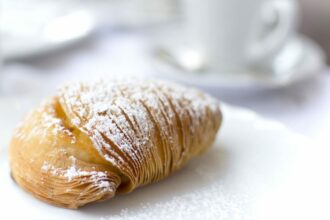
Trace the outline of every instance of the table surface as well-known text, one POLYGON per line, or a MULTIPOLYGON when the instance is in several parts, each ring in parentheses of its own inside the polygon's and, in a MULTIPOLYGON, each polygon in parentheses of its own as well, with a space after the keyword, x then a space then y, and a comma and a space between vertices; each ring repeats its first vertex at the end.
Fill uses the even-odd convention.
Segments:
MULTIPOLYGON (((70 79, 102 76, 106 74, 125 75, 125 74, 136 75, 147 75, 151 74, 155 71, 148 58, 148 38, 142 33, 135 34, 127 33, 109 33, 98 36, 95 36, 87 41, 77 45, 72 48, 56 53, 45 56, 35 57, 25 61, 6 63, 3 68, 2 81, 2 87, 5 91, 4 95, 13 96, 41 93, 45 96, 52 93, 59 84, 70 79)), ((296 84, 288 87, 273 89, 265 89, 257 91, 224 91, 220 88, 216 89, 205 89, 209 92, 221 100, 228 103, 248 108, 253 110, 262 115, 279 121, 286 125, 293 130, 321 142, 325 142, 330 131, 330 68, 326 69, 316 77, 296 84)))

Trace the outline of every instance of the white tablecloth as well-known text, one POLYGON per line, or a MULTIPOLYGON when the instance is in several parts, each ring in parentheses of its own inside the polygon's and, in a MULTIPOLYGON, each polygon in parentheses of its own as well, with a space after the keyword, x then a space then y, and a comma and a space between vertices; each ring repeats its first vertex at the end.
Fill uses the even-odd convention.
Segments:
MULTIPOLYGON (((7 96, 20 95, 37 94, 45 96, 53 92, 56 87, 63 82, 75 78, 97 77, 104 75, 113 74, 122 76, 127 74, 136 75, 150 75, 155 71, 147 56, 148 52, 146 37, 143 33, 134 34, 130 33, 119 34, 108 33, 96 37, 82 44, 77 45, 70 49, 61 52, 46 56, 39 56, 24 62, 9 63, 5 66, 1 82, 7 96)), ((220 99, 228 103, 244 107, 251 109, 264 116, 280 121, 295 131, 319 141, 326 141, 330 132, 330 69, 327 69, 318 76, 313 79, 285 88, 244 91, 235 90, 231 92, 227 90, 224 92, 221 88, 207 90, 220 99)))

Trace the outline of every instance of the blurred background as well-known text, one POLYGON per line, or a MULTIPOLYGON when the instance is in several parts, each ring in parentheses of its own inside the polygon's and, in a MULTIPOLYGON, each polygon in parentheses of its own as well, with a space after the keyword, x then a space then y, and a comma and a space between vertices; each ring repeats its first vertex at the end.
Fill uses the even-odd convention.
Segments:
POLYGON ((330 2, 326 0, 300 0, 301 10, 301 23, 300 28, 301 32, 305 34, 313 39, 319 43, 325 51, 327 56, 327 64, 330 64, 330 29, 329 25, 330 19, 330 2))
POLYGON ((315 138, 323 138, 330 130, 330 68, 330 2, 326 0, 274 0, 276 8, 261 8, 270 0, 248 0, 247 4, 254 7, 245 7, 241 1, 221 1, 207 0, 212 7, 200 7, 201 0, 188 1, 184 0, 64 0, 57 1, 43 0, 1 0, 0 24, 1 44, 0 97, 3 103, 15 100, 32 105, 53 92, 61 83, 72 80, 114 76, 128 77, 135 76, 173 80, 203 89, 223 101, 231 104, 249 108, 261 114, 282 122, 299 133, 315 138), (245 44, 261 43, 266 36, 275 31, 275 35, 267 41, 277 41, 279 37, 285 39, 270 55, 259 57, 258 63, 253 59, 237 59, 245 56, 245 44), (243 30, 243 22, 251 19, 251 30, 256 18, 261 20, 263 27, 251 43, 248 34, 250 30, 243 30), (283 35, 276 34, 276 29, 280 26, 291 26, 283 35), (237 69, 229 69, 224 66, 225 61, 229 63, 237 63, 237 69), (293 22, 284 21, 289 17, 295 17, 293 22), (238 43, 247 41, 240 49, 238 43), (212 35, 222 37, 213 40, 212 35), (264 9, 259 18, 260 8, 264 9), (229 38, 229 31, 234 36, 229 38))

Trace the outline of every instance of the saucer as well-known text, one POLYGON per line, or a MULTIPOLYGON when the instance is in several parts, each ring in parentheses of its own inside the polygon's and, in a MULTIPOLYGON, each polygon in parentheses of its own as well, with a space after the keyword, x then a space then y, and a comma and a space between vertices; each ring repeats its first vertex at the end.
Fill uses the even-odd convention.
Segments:
MULTIPOLYGON (((208 70, 188 71, 180 67, 176 59, 184 60, 173 53, 174 50, 168 49, 173 47, 162 49, 163 56, 165 52, 165 59, 157 54, 153 56, 153 63, 157 69, 156 76, 165 79, 177 81, 186 84, 199 87, 243 88, 273 88, 287 86, 299 81, 307 79, 318 74, 325 65, 325 55, 321 48, 314 42, 310 39, 301 35, 297 35, 291 39, 270 63, 264 70, 255 70, 249 69, 239 72, 226 72, 222 70, 208 70)), ((191 57, 197 61, 195 62, 203 62, 198 60, 198 56, 196 55, 191 57)), ((160 51, 157 47, 156 50, 160 51)))

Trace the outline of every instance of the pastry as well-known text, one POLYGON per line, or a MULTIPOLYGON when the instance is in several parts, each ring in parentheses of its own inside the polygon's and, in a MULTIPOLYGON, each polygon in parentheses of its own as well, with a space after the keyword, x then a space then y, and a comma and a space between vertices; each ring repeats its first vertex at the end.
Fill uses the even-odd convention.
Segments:
POLYGON ((115 80, 111 81, 82 82, 70 83, 59 89, 55 95, 45 101, 28 115, 15 131, 10 146, 10 165, 13 178, 20 186, 38 198, 51 204, 74 209, 89 203, 114 197, 116 193, 128 193, 138 187, 163 179, 186 164, 189 159, 201 153, 209 148, 214 140, 222 119, 219 106, 216 100, 197 90, 162 81, 136 80, 115 80))

